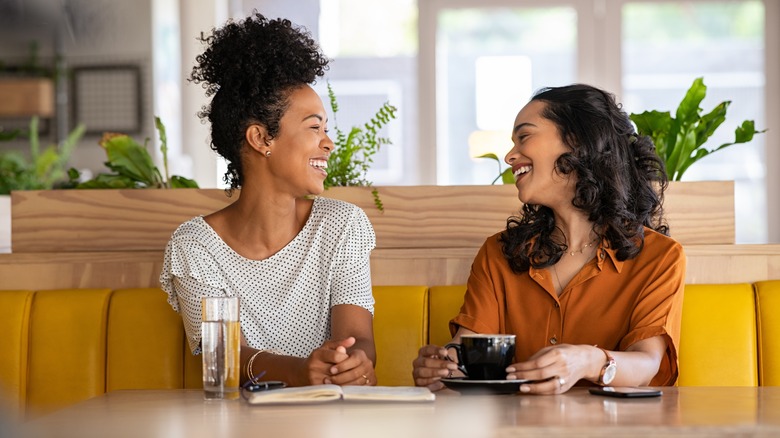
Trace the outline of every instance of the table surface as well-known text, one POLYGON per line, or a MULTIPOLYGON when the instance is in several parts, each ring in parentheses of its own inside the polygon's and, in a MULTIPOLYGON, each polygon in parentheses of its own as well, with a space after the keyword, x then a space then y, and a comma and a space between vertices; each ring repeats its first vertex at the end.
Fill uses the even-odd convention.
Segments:
POLYGON ((20 425, 19 436, 74 437, 112 436, 175 437, 331 437, 462 437, 572 436, 780 436, 780 387, 668 387, 661 397, 642 399, 621 399, 592 395, 583 388, 575 388, 565 394, 553 396, 507 395, 459 395, 450 391, 439 393, 434 403, 362 403, 338 401, 319 404, 287 406, 252 406, 243 401, 204 401, 200 390, 127 390, 108 393, 20 425))

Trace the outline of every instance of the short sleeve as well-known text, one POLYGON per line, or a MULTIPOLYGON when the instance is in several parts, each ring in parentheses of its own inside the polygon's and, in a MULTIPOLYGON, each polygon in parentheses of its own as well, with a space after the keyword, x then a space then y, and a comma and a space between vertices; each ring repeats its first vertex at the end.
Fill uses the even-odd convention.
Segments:
POLYGON ((677 355, 679 346, 686 263, 685 256, 681 245, 675 243, 671 250, 662 255, 656 267, 656 273, 643 291, 638 296, 629 320, 629 331, 620 342, 619 349, 623 352, 630 346, 639 341, 660 335, 665 338, 667 345, 666 355, 662 360, 657 374, 651 381, 650 385, 672 385, 678 376, 677 355))
POLYGON ((497 288, 493 283, 490 266, 491 256, 489 252, 489 240, 483 244, 473 262, 467 284, 467 288, 464 298, 464 303, 459 313, 450 323, 450 331, 453 337, 459 326, 478 333, 499 333, 499 316, 501 306, 495 292, 497 288))
POLYGON ((369 220, 361 208, 354 207, 342 238, 339 243, 334 260, 331 297, 331 306, 343 304, 350 304, 362 307, 374 314, 374 299, 372 293, 370 266, 370 254, 376 244, 374 230, 369 220))
POLYGON ((202 245, 195 240, 181 237, 174 237, 166 247, 163 267, 160 277, 161 288, 168 294, 168 304, 181 315, 190 349, 195 354, 200 354, 201 330, 201 301, 202 297, 219 296, 225 296, 227 288, 218 266, 211 255, 202 245))

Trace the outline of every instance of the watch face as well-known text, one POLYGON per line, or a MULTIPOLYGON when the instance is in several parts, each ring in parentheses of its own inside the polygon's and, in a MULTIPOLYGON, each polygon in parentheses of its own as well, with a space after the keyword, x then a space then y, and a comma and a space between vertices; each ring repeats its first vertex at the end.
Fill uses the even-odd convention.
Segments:
POLYGON ((604 371, 602 382, 605 386, 611 383, 615 377, 617 369, 617 365, 613 362, 608 365, 604 371))

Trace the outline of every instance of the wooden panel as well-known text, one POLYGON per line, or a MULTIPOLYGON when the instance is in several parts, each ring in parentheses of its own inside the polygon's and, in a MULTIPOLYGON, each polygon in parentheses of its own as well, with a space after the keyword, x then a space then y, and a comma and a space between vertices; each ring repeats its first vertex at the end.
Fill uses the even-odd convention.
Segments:
POLYGON ((664 209, 670 228, 670 235, 684 245, 721 244, 735 244, 735 220, 734 185, 733 181, 706 181, 704 182, 671 182, 665 194, 664 209))
MULTIPOLYGON (((0 254, 0 290, 19 289, 108 288, 158 287, 163 254, 160 250, 147 252, 55 253, 0 254)), ((376 249, 371 256, 372 280, 374 285, 450 285, 465 284, 477 248, 444 248, 440 249, 376 249)), ((685 247, 688 262, 686 284, 754 282, 764 280, 780 279, 780 244, 762 245, 694 245, 685 247)))
POLYGON ((213 189, 202 190, 198 189, 155 190, 151 189, 124 189, 120 190, 81 190, 17 191, 12 193, 12 252, 128 251, 162 250, 176 227, 188 219, 220 209, 232 201, 223 190, 213 189))
POLYGON ((27 117, 35 115, 46 117, 52 117, 54 110, 54 89, 52 80, 42 78, 4 78, 0 80, 0 117, 27 117))
MULTIPOLYGON (((117 251, 160 251, 179 224, 194 216, 211 212, 223 207, 233 200, 218 189, 177 189, 173 190, 74 190, 13 192, 12 197, 12 249, 13 253, 30 252, 117 251)), ((326 196, 351 202, 363 208, 372 222, 377 236, 377 248, 478 248, 487 237, 505 228, 506 218, 520 210, 515 187, 511 185, 491 186, 426 186, 382 187, 378 189, 385 208, 384 214, 376 209, 369 189, 360 187, 337 187, 324 192, 326 196)), ((726 244, 734 242, 733 182, 687 182, 671 184, 666 199, 666 209, 673 236, 683 244, 726 244)))

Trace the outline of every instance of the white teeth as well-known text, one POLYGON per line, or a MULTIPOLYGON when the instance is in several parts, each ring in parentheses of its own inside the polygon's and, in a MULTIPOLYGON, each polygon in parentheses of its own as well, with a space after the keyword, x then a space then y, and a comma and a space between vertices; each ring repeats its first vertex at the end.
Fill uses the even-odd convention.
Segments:
POLYGON ((314 159, 309 159, 309 164, 313 167, 320 169, 327 169, 327 162, 326 160, 314 159))
POLYGON ((519 176, 528 172, 532 169, 532 166, 528 165, 527 166, 523 166, 517 169, 513 174, 515 178, 518 178, 519 176))

